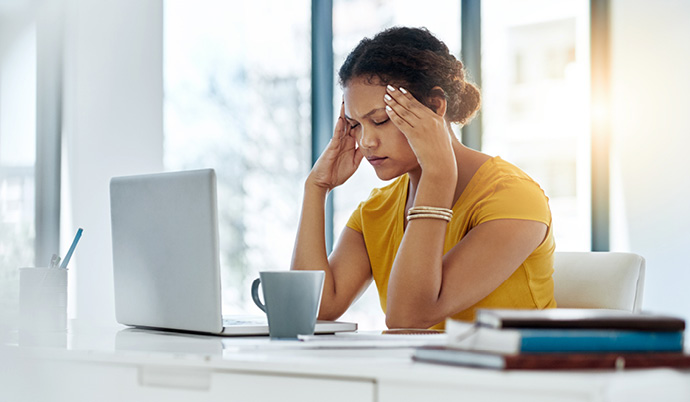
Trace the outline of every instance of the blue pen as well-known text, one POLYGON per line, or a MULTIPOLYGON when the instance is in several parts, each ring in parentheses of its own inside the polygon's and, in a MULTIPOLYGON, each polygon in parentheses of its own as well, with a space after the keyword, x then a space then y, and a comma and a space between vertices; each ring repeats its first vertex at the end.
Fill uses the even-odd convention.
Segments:
POLYGON ((76 246, 82 234, 83 230, 82 228, 79 228, 71 245, 61 265, 60 264, 60 268, 66 268, 69 261, 70 260, 76 246))

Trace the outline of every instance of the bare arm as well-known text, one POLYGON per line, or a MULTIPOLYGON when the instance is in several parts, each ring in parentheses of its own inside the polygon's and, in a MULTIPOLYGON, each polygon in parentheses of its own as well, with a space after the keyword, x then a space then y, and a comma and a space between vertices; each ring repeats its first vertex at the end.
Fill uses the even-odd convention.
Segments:
POLYGON ((326 193, 317 187, 305 188, 305 193, 302 211, 293 257, 291 269, 296 270, 322 270, 326 272, 319 319, 334 320, 342 315, 358 295, 371 280, 371 269, 362 234, 348 227, 344 229, 331 255, 327 258, 324 235, 324 206, 326 193))
MULTIPOLYGON (((416 219, 409 222, 394 261, 388 285, 386 322, 389 327, 425 328, 433 325, 454 314, 471 306, 492 292, 516 270, 544 239, 548 228, 541 222, 522 220, 497 220, 484 223, 474 228, 447 254, 443 254, 447 222, 436 219, 416 219)), ((457 179, 457 165, 452 148, 450 134, 444 127, 445 101, 441 101, 436 113, 420 103, 409 94, 401 90, 389 89, 387 93, 393 99, 387 99, 389 117, 405 135, 417 157, 422 170, 414 200, 414 206, 451 207, 457 179)))
POLYGON ((467 309, 488 295, 507 279, 542 242, 547 232, 547 226, 540 222, 524 220, 497 220, 484 223, 471 230, 457 245, 443 256, 439 239, 445 236, 445 227, 438 228, 440 222, 419 219, 411 222, 405 234, 394 263, 388 289, 388 307, 386 322, 389 327, 427 328, 460 311, 467 309))
POLYGON ((325 210, 324 206, 328 192, 344 182, 354 173, 362 159, 362 155, 356 146, 355 139, 351 136, 343 115, 344 111, 341 106, 341 115, 336 125, 332 139, 312 169, 306 182, 301 215, 291 265, 291 270, 321 270, 326 272, 319 319, 333 320, 341 316, 362 289, 368 284, 371 277, 371 271, 362 234, 349 228, 345 228, 330 257, 327 255, 324 232, 325 210))

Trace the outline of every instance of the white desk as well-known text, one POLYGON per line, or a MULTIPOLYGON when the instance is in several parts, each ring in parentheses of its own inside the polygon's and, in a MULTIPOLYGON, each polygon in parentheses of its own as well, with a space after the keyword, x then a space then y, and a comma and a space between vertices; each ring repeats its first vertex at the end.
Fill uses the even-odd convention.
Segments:
POLYGON ((412 349, 298 349, 296 345, 272 342, 265 338, 222 338, 145 332, 118 327, 113 329, 79 328, 60 334, 16 337, 17 345, 3 346, 0 351, 0 401, 11 401, 248 401, 370 401, 385 402, 445 400, 490 401, 504 400, 517 401, 690 401, 690 372, 665 369, 625 371, 554 372, 498 371, 415 363, 410 360, 412 349))

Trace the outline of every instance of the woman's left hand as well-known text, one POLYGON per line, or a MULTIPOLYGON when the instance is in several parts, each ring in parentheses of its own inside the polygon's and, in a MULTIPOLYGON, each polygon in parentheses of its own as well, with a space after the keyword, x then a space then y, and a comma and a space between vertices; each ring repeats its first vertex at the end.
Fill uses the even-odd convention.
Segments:
POLYGON ((384 100, 386 104, 386 111, 390 119, 406 137, 423 171, 428 172, 448 172, 448 168, 455 172, 456 162, 452 146, 451 134, 443 115, 437 113, 421 103, 403 88, 395 88, 388 84, 384 100))

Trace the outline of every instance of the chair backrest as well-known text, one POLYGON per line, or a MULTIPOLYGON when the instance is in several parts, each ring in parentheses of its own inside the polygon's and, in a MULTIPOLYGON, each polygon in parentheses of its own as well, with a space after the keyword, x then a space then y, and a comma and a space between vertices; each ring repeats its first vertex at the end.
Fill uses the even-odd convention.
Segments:
POLYGON ((557 307, 562 308, 599 308, 623 310, 639 312, 641 308, 645 271, 645 259, 637 254, 614 252, 555 252, 554 257, 554 291, 557 307))

